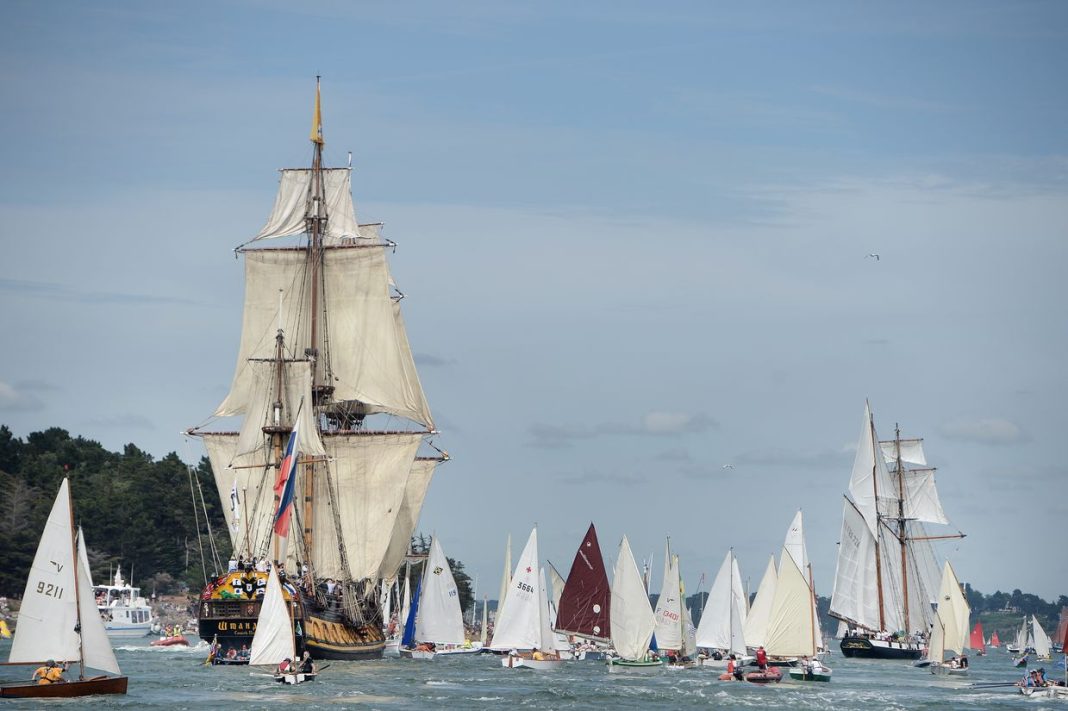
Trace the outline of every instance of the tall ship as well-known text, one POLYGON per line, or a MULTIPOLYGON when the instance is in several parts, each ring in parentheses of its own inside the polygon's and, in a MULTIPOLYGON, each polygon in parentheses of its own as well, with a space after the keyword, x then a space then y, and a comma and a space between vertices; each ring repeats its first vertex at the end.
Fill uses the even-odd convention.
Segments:
POLYGON ((935 468, 928 467, 922 439, 902 439, 896 426, 894 440, 879 441, 870 407, 866 402, 864 421, 843 510, 843 519, 830 613, 848 626, 840 644, 844 656, 885 659, 919 659, 923 653, 927 635, 937 617, 931 602, 937 600, 941 574, 933 543, 938 540, 963 538, 962 532, 934 536, 927 531, 927 525, 949 526, 935 484, 935 468))
POLYGON ((306 649, 316 659, 358 660, 381 657, 385 644, 379 583, 393 581, 406 554, 434 468, 448 457, 429 440, 437 433, 415 366, 399 304, 404 295, 396 288, 386 257, 397 245, 381 236, 382 224, 358 224, 351 194, 351 167, 324 168, 321 99, 317 82, 311 134, 311 167, 281 170, 277 197, 265 227, 235 250, 244 258, 245 284, 243 322, 236 368, 229 393, 207 421, 187 432, 203 440, 228 522, 233 555, 228 572, 210 581, 201 594, 198 607, 199 636, 217 644, 216 659, 241 662, 255 631, 271 565, 279 570, 298 655, 306 649))

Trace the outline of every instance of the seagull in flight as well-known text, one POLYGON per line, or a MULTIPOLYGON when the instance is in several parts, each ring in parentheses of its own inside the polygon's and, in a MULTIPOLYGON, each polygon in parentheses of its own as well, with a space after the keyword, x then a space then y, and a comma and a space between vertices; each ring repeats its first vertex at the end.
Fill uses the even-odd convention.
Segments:
POLYGON ((735 468, 733 464, 725 464, 721 467, 724 469, 729 469, 733 470, 735 468))
POLYGON ((866 255, 866 258, 873 258, 877 260, 875 261, 880 261, 880 255, 875 253, 870 253, 866 255))

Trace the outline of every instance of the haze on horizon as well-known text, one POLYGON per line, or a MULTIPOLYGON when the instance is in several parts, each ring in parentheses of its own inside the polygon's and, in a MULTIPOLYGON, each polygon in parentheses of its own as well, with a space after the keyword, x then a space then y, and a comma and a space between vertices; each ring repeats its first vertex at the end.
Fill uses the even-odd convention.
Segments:
POLYGON ((688 592, 706 588, 730 545, 754 586, 800 507, 820 595, 830 595, 841 509, 866 398, 871 402, 880 436, 923 436, 949 519, 968 537, 940 546, 962 579, 986 594, 1018 588, 1052 601, 1065 592, 1068 565, 1044 550, 1036 564, 1019 565, 1033 543, 1056 540, 1064 522, 1063 402, 1067 399, 1064 263, 1068 257, 1068 107, 1062 69, 1068 65, 1068 6, 1058 2, 851 4, 581 3, 321 3, 302 9, 271 0, 211 4, 16 2, 0 6, 3 71, 0 308, 0 420, 20 436, 56 425, 117 450, 127 443, 196 462, 203 451, 178 433, 205 420, 228 390, 239 334, 244 270, 230 250, 256 233, 270 211, 279 168, 306 165, 314 77, 322 74, 324 127, 330 164, 354 160, 353 188, 360 222, 383 221, 398 250, 391 257, 423 383, 451 461, 438 469, 419 523, 495 598, 508 533, 516 555, 536 521, 543 554, 564 573, 591 519, 609 560, 625 532, 637 554, 660 560, 666 535, 680 555, 688 592))

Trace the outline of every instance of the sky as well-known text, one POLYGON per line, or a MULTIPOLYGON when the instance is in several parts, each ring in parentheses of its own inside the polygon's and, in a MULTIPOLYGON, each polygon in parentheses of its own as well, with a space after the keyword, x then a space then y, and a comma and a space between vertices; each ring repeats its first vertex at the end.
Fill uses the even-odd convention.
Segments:
POLYGON ((688 592, 707 587, 730 546, 753 589, 800 507, 818 593, 831 594, 842 505, 867 399, 881 437, 923 437, 952 527, 968 537, 938 546, 962 578, 984 593, 1019 588, 1050 600, 1067 593, 1068 565, 1056 544, 1066 519, 1064 427, 1068 236, 1068 5, 1056 1, 903 3, 531 2, 35 2, 15 0, 0 4, 0 132, 5 169, 0 176, 0 421, 20 436, 56 425, 117 451, 130 442, 160 458, 171 451, 194 463, 203 450, 179 433, 206 420, 228 390, 240 331, 243 267, 231 251, 259 231, 273 204, 278 168, 310 164, 308 135, 316 75, 321 75, 327 164, 354 163, 353 190, 360 222, 380 222, 399 248, 390 256, 421 378, 451 461, 437 470, 419 524, 478 577, 479 594, 497 595, 507 534, 516 557, 535 523, 543 554, 565 574, 590 520, 610 561, 622 535, 660 571, 666 535, 681 559, 688 592))

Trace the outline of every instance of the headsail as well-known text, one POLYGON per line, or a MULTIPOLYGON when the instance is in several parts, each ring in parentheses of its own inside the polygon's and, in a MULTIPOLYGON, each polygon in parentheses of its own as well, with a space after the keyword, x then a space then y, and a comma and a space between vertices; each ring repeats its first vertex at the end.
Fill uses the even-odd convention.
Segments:
POLYGON ((254 637, 251 644, 249 664, 254 665, 276 665, 286 659, 294 660, 295 653, 294 631, 287 604, 284 598, 276 566, 272 566, 269 574, 266 591, 264 595, 254 637))
POLYGON ((621 543, 614 571, 612 592, 611 639, 617 653, 625 660, 637 660, 643 658, 648 650, 655 626, 655 618, 642 579, 626 536, 624 536, 621 543))
POLYGON ((499 609, 491 648, 503 651, 514 649, 537 649, 542 641, 542 616, 539 609, 539 591, 545 583, 538 581, 540 569, 538 559, 537 530, 535 527, 530 535, 516 567, 502 605, 499 609))

